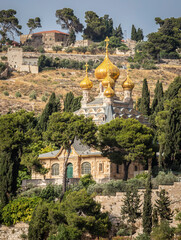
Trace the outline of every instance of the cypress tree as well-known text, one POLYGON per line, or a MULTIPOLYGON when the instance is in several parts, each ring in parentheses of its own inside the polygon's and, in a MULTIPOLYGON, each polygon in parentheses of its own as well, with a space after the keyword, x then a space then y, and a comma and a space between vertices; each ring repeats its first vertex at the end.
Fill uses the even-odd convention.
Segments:
POLYGON ((67 112, 73 112, 81 108, 81 102, 82 96, 77 97, 75 98, 73 93, 72 92, 68 92, 70 93, 67 93, 64 101, 64 111, 67 112))
POLYGON ((150 112, 150 94, 148 88, 147 80, 145 78, 143 81, 142 95, 140 107, 140 111, 141 111, 143 115, 149 116, 150 112))
POLYGON ((152 230, 152 208, 151 195, 152 191, 151 176, 151 172, 149 172, 147 180, 146 190, 144 196, 143 214, 143 219, 142 217, 143 223, 143 232, 146 234, 150 235, 150 234, 152 230))
POLYGON ((142 41, 144 39, 143 30, 139 28, 138 27, 137 34, 137 38, 136 36, 137 41, 142 41))
POLYGON ((46 105, 44 110, 43 111, 39 121, 39 127, 44 131, 46 131, 47 127, 48 119, 49 121, 49 116, 53 115, 52 114, 52 113, 60 111, 60 103, 58 98, 57 100, 55 93, 53 92, 50 97, 48 103, 46 105))
POLYGON ((136 40, 137 36, 137 32, 135 27, 136 26, 132 25, 131 36, 131 40, 137 41, 136 40))
POLYGON ((152 105, 151 109, 152 115, 155 111, 156 113, 163 110, 163 87, 161 82, 160 84, 158 79, 154 92, 154 98, 152 104, 152 105))
POLYGON ((160 221, 165 221, 172 222, 173 217, 173 213, 170 208, 171 201, 169 200, 168 193, 164 190, 166 189, 162 189, 159 193, 158 198, 156 201, 155 206, 157 210, 158 214, 160 218, 160 221))
POLYGON ((172 100, 178 96, 179 91, 181 88, 181 76, 179 76, 174 79, 174 80, 169 86, 166 92, 165 93, 165 100, 172 100))
POLYGON ((72 106, 74 99, 74 94, 71 92, 70 92, 66 94, 64 102, 64 111, 67 112, 72 112, 72 106))
POLYGON ((158 225, 158 217, 157 210, 155 207, 153 210, 152 222, 152 226, 155 227, 158 225))

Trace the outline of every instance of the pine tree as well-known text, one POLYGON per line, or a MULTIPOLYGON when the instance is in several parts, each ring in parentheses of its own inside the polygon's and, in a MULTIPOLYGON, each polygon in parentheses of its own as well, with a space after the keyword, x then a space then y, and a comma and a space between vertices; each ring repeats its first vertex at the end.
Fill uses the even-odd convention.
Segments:
POLYGON ((163 110, 163 88, 162 83, 158 82, 160 81, 158 79, 154 92, 154 98, 152 104, 151 111, 153 115, 154 111, 156 113, 163 110))
POLYGON ((156 201, 155 206, 157 210, 158 214, 160 218, 160 221, 165 221, 165 220, 169 222, 172 222, 173 217, 173 213, 170 208, 171 201, 169 200, 168 193, 164 190, 166 189, 162 189, 159 193, 158 195, 158 199, 156 201))
POLYGON ((152 190, 151 177, 151 173, 149 172, 147 180, 146 190, 144 196, 143 214, 143 232, 146 234, 150 235, 150 234, 152 230, 152 207, 151 196, 152 190))
POLYGON ((121 213, 123 214, 123 219, 127 219, 128 224, 131 224, 131 228, 132 234, 133 234, 135 227, 136 220, 140 218, 141 216, 141 211, 140 209, 141 205, 140 200, 140 196, 136 188, 129 188, 126 192, 123 201, 123 205, 121 209, 121 213))
POLYGON ((113 30, 113 36, 118 37, 122 39, 123 39, 123 34, 121 26, 121 24, 119 24, 119 26, 114 29, 113 30))
POLYGON ((145 78, 143 82, 142 95, 140 107, 140 111, 141 111, 143 115, 149 116, 150 112, 150 94, 148 88, 147 80, 145 78))
POLYGON ((47 125, 49 118, 52 114, 52 113, 60 111, 60 103, 58 98, 56 98, 56 96, 54 92, 53 92, 50 97, 48 103, 46 105, 44 110, 43 111, 39 121, 39 127, 44 131, 46 131, 47 127, 47 125))
POLYGON ((136 29, 134 25, 132 25, 131 36, 131 40, 132 40, 136 41, 137 39, 137 33, 136 29))

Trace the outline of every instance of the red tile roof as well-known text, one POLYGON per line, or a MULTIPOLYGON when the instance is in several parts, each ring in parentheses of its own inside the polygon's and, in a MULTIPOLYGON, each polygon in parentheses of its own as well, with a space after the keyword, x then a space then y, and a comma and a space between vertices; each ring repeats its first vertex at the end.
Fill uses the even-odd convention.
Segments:
POLYGON ((66 35, 70 35, 67 33, 62 32, 55 30, 51 30, 49 31, 45 31, 34 33, 33 35, 37 34, 50 33, 60 33, 66 35))

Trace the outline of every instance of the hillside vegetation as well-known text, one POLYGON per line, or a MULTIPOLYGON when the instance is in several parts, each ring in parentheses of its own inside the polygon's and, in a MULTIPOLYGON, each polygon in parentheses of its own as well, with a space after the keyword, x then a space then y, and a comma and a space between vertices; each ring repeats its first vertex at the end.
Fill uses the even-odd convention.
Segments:
MULTIPOLYGON (((52 70, 40 72, 39 74, 23 73, 19 73, 13 72, 11 78, 7 80, 0 80, 0 113, 4 114, 10 111, 15 111, 23 108, 29 111, 33 110, 37 113, 41 112, 45 105, 45 101, 53 91, 58 95, 64 96, 67 92, 71 91, 77 96, 82 95, 82 91, 79 85, 80 81, 84 78, 85 74, 85 70, 61 69, 56 70, 52 70), (36 97, 29 97, 33 94, 36 97)), ((135 101, 137 97, 140 97, 142 88, 143 79, 146 78, 147 80, 151 95, 151 100, 153 97, 154 90, 157 80, 160 80, 162 82, 164 90, 167 89, 169 84, 173 81, 176 76, 181 74, 181 66, 177 65, 173 63, 171 64, 159 64, 157 69, 153 70, 133 69, 130 72, 130 78, 134 81, 135 85, 133 92, 133 98, 135 101)), ((121 84, 125 80, 126 76, 126 69, 120 69, 120 76, 116 83, 116 92, 118 97, 122 98, 123 94, 123 90, 121 84)), ((99 82, 94 75, 94 71, 89 72, 89 76, 95 85, 90 93, 92 98, 98 94, 99 90, 99 82)))

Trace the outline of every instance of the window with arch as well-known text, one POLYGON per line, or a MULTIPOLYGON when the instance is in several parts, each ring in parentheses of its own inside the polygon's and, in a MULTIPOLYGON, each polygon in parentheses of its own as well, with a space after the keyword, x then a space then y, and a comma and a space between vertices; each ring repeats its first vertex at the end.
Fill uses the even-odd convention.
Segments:
POLYGON ((54 165, 53 163, 51 170, 51 174, 52 176, 56 176, 59 175, 59 165, 60 164, 56 163, 54 165))
POLYGON ((81 166, 81 174, 90 174, 91 172, 91 164, 87 162, 84 162, 81 166))

